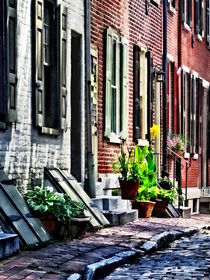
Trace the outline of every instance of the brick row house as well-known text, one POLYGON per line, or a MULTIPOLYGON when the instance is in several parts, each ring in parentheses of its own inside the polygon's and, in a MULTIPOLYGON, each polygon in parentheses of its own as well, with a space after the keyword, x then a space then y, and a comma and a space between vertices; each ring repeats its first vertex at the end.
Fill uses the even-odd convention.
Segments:
POLYGON ((80 0, 76 1, 28 0, 24 1, 8 0, 1 0, 0 5, 0 127, 0 163, 10 178, 16 179, 18 187, 25 187, 38 184, 43 180, 43 173, 44 167, 58 167, 69 170, 83 185, 85 177, 85 81, 85 34, 85 10, 84 1, 80 0))
MULTIPOLYGON (((114 187, 117 183, 117 176, 111 172, 112 161, 116 159, 120 149, 120 144, 132 147, 136 142, 141 146, 147 145, 150 137, 150 128, 153 122, 160 124, 160 114, 161 84, 156 81, 156 75, 155 71, 156 67, 162 64, 162 4, 158 1, 129 1, 127 0, 102 2, 97 0, 91 0, 91 63, 92 67, 91 82, 92 117, 94 152, 94 160, 97 167, 96 180, 100 182, 96 187, 96 194, 101 194, 101 188, 108 189, 114 187), (96 116, 93 112, 97 112, 96 116)), ((156 151, 160 153, 160 143, 156 142, 156 151)))
POLYGON ((187 0, 181 1, 168 1, 168 48, 167 52, 168 64, 167 91, 167 107, 168 111, 167 118, 168 119, 167 128, 169 132, 183 135, 187 141, 184 155, 181 159, 181 183, 185 201, 185 205, 191 207, 192 214, 199 212, 200 189, 206 189, 210 185, 209 174, 210 170, 209 161, 209 154, 210 142, 209 129, 210 125, 209 121, 210 111, 209 103, 210 69, 210 32, 210 15, 209 11, 210 5, 210 1, 187 0))

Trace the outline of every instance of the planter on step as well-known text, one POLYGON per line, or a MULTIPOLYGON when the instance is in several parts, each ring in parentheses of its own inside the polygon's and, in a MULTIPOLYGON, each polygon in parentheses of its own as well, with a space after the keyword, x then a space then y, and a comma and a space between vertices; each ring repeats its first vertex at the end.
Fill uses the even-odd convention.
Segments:
POLYGON ((130 180, 119 180, 121 192, 121 198, 124 199, 131 200, 135 200, 137 195, 138 187, 139 189, 140 183, 138 182, 134 182, 130 180))
POLYGON ((52 237, 62 239, 69 237, 70 237, 71 233, 70 228, 70 222, 66 222, 58 221, 58 220, 53 214, 49 213, 50 214, 42 214, 40 217, 40 219, 42 223, 45 227, 48 232, 52 237))
POLYGON ((87 230, 87 227, 91 217, 74 217, 76 218, 71 218, 71 226, 70 224, 71 236, 73 238, 78 238, 82 237, 86 234, 87 230))
POLYGON ((132 204, 132 208, 134 209, 138 209, 139 217, 144 218, 150 218, 152 214, 153 209, 155 204, 155 202, 151 201, 133 201, 132 204))
POLYGON ((167 217, 167 216, 166 212, 165 212, 168 205, 168 202, 164 201, 166 200, 160 199, 156 199, 156 202, 154 206, 153 213, 152 215, 158 217, 167 217))
POLYGON ((175 153, 182 157, 183 155, 183 151, 181 150, 175 150, 175 153))

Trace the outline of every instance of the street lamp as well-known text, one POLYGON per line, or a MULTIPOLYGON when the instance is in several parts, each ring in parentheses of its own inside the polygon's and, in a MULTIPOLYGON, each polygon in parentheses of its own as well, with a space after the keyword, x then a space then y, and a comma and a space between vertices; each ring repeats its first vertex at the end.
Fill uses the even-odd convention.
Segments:
POLYGON ((165 82, 165 72, 161 69, 157 71, 156 72, 157 78, 157 82, 165 82))

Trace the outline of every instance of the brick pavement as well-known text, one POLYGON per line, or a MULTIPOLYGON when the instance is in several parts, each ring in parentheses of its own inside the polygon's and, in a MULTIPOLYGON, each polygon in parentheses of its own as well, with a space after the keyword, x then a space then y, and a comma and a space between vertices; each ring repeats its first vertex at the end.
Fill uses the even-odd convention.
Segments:
POLYGON ((138 248, 145 242, 149 240, 154 236, 165 231, 182 229, 194 226, 203 225, 210 225, 210 215, 197 215, 189 219, 160 219, 156 218, 146 219, 139 219, 138 221, 122 226, 105 228, 94 233, 89 233, 83 238, 79 240, 66 240, 54 243, 35 251, 24 251, 17 255, 1 262, 0 265, 0 279, 15 280, 21 279, 32 280, 34 279, 61 280, 67 279, 70 274, 77 273, 82 274, 88 264, 91 264, 110 257, 127 249, 134 248, 138 248))

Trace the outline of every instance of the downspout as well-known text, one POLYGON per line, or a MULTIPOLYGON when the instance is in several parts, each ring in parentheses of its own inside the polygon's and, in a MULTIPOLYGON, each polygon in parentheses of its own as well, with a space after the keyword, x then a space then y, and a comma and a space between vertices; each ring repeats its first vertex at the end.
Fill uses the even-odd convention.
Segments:
POLYGON ((163 0, 163 50, 162 67, 165 74, 165 81, 163 84, 162 106, 163 122, 163 142, 162 147, 163 159, 163 163, 162 176, 165 176, 167 173, 167 0, 163 0))
POLYGON ((90 0, 84 0, 85 25, 85 81, 86 103, 86 109, 87 131, 87 172, 88 178, 87 182, 88 186, 87 187, 87 191, 91 198, 94 198, 96 195, 95 179, 94 174, 94 168, 95 170, 94 161, 94 156, 92 150, 92 139, 91 118, 91 110, 90 91, 90 87, 91 83, 90 76, 90 67, 91 63, 90 50, 90 18, 90 0))

